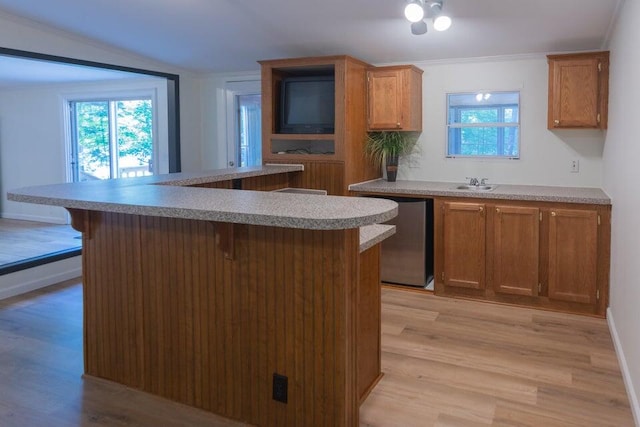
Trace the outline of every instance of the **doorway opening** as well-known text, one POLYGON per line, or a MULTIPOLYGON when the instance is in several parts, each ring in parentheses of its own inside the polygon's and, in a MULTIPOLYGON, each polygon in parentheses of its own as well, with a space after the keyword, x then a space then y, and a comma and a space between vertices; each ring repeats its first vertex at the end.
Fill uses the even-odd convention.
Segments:
MULTIPOLYGON (((139 148, 127 150, 139 162, 129 166, 123 156, 115 156, 118 166, 117 173, 157 173, 180 172, 180 134, 179 75, 166 73, 0 47, 0 58, 3 70, 16 85, 2 87, 14 96, 0 96, 0 112, 3 119, 0 139, 17 143, 0 145, 0 191, 32 185, 53 184, 72 180, 70 133, 70 115, 67 108, 69 100, 109 100, 114 97, 120 100, 151 99, 153 109, 151 129, 152 147, 150 162, 141 154, 139 148), (143 167, 145 171, 119 171, 123 164, 127 167, 143 167), (37 122, 38 126, 25 126, 24 112, 28 112, 29 123, 37 122), (84 98, 88 90, 93 99, 84 98), (24 173, 26 163, 31 173, 24 173)), ((20 277, 9 274, 80 255, 80 234, 67 228, 68 218, 64 209, 20 204, 8 201, 3 194, 0 203, 0 254, 17 255, 0 260, 0 275, 4 284, 0 288, 0 298, 19 292, 24 283, 20 277), (17 284, 11 286, 5 278, 17 284)), ((108 169, 110 174, 114 161, 110 159, 108 169)), ((43 276, 42 281, 50 280, 43 276)))

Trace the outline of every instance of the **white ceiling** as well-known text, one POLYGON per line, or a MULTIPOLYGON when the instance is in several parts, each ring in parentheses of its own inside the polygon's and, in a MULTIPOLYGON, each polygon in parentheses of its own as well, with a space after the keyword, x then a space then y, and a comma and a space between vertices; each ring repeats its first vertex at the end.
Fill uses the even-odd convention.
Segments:
POLYGON ((601 49, 605 44, 620 0, 446 0, 443 8, 454 20, 450 30, 438 34, 430 26, 428 34, 417 36, 411 35, 409 24, 403 17, 404 0, 136 0, 0 0, 0 8, 9 13, 40 22, 150 58, 198 72, 211 72, 257 70, 257 60, 291 57, 348 54, 371 63, 409 62, 504 55, 560 52, 601 49))

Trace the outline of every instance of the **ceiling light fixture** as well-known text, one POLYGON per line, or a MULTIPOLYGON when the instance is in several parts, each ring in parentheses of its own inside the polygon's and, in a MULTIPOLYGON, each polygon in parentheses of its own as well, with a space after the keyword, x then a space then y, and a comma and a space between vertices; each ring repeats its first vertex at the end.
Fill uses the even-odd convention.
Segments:
POLYGON ((408 0, 404 10, 405 17, 411 22, 411 32, 415 35, 425 34, 427 31, 427 24, 424 17, 431 18, 433 23, 433 28, 437 31, 445 31, 451 26, 452 22, 451 18, 442 12, 443 0, 408 0))
POLYGON ((437 31, 444 31, 450 28, 452 21, 450 17, 442 13, 443 0, 439 0, 431 3, 430 6, 430 16, 432 16, 434 29, 437 31))
POLYGON ((413 23, 417 23, 423 20, 425 14, 424 9, 424 5, 422 0, 408 0, 408 4, 405 7, 404 12, 406 19, 413 23))
POLYGON ((427 25, 425 21, 421 20, 422 21, 412 23, 411 26, 411 30, 412 34, 417 35, 425 34, 427 31, 427 25))

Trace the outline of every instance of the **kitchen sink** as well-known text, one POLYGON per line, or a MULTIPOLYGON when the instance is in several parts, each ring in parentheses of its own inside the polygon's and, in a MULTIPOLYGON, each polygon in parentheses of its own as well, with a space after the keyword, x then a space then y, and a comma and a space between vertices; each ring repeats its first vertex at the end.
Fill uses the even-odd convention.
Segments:
POLYGON ((462 190, 475 191, 486 192, 494 190, 497 186, 495 185, 477 185, 463 184, 457 186, 456 189, 462 190))

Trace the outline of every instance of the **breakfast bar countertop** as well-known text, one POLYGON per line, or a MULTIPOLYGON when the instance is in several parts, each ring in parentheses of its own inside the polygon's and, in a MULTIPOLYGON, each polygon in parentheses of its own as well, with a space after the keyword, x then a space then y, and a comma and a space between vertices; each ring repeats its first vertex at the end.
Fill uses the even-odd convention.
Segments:
POLYGON ((90 210, 152 216, 192 219, 233 223, 319 230, 358 228, 367 225, 385 222, 397 215, 397 204, 392 201, 379 199, 280 193, 257 191, 188 187, 192 185, 263 175, 301 171, 303 166, 264 166, 252 168, 237 168, 190 174, 172 174, 134 178, 49 185, 24 188, 8 191, 8 199, 14 201, 59 206, 71 209, 90 210))
POLYGON ((423 181, 399 180, 395 182, 391 182, 381 179, 350 185, 349 189, 354 192, 393 196, 428 196, 461 197, 510 200, 571 203, 577 203, 607 205, 611 205, 611 200, 603 190, 599 188, 572 187, 525 185, 493 184, 495 188, 489 191, 468 190, 456 188, 464 183, 423 181))
POLYGON ((360 252, 363 252, 396 233, 396 225, 380 224, 369 225, 360 227, 360 252))

